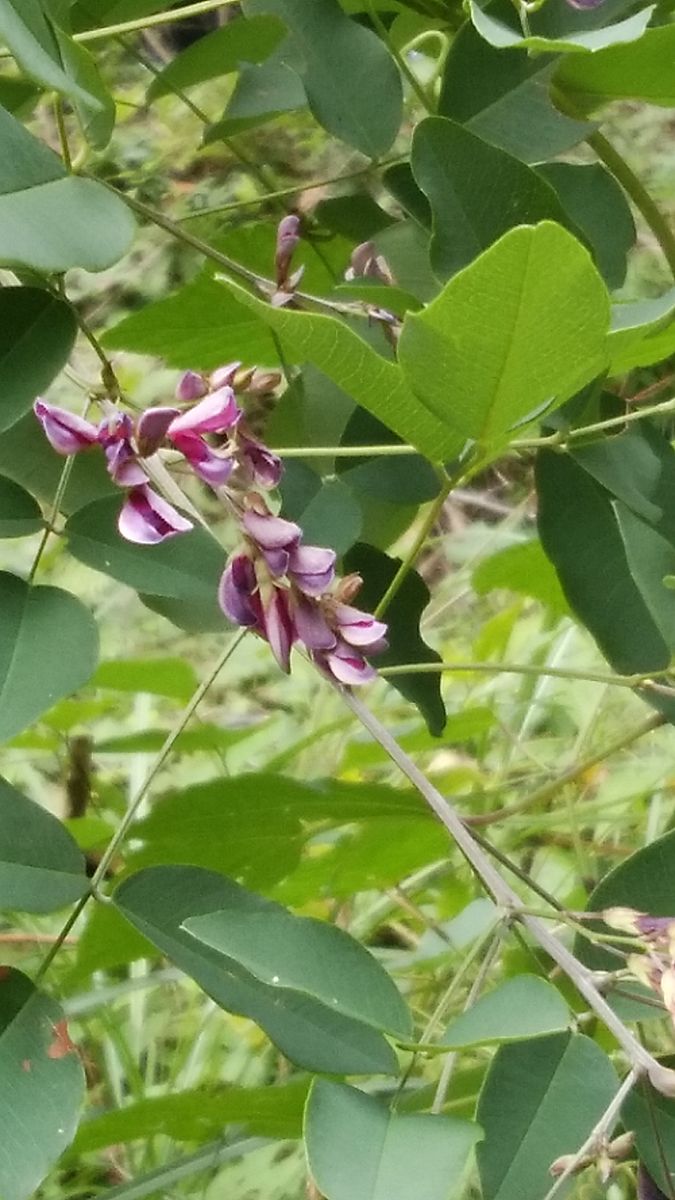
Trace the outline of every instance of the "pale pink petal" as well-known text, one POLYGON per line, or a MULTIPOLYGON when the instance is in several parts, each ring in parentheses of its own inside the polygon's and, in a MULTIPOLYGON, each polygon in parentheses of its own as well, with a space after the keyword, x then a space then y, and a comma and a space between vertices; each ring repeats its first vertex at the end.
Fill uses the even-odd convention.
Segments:
POLYGON ((330 586, 334 578, 334 567, 336 555, 333 550, 321 547, 300 545, 291 550, 289 561, 289 571, 298 588, 306 594, 312 596, 319 596, 330 586))
POLYGON ((241 361, 237 361, 219 367, 210 374, 209 381, 211 389, 216 390, 225 387, 231 387, 235 377, 242 365, 241 361))
POLYGON ((262 548, 266 550, 289 549, 295 546, 299 542, 302 532, 298 525, 270 513, 261 514, 249 508, 244 514, 242 519, 245 530, 254 541, 262 548))
POLYGON ((241 411, 237 405, 234 393, 230 387, 223 387, 211 393, 193 407, 174 419, 169 426, 167 433, 172 440, 176 435, 187 434, 205 434, 211 432, 224 432, 235 425, 241 415, 241 411))
POLYGON ((361 647, 368 647, 369 652, 373 652, 370 648, 376 646, 387 636, 387 625, 369 614, 361 611, 354 607, 337 602, 334 607, 335 616, 341 637, 352 646, 361 647))
POLYGON ((203 377, 198 373, 189 369, 180 378, 177 384, 175 393, 176 399, 182 402, 189 402, 200 399, 207 394, 209 389, 203 377))
POLYGON ((157 451, 163 443, 167 434, 167 430, 173 419, 177 417, 179 412, 176 408, 165 406, 161 407, 151 407, 141 414, 136 426, 136 439, 139 456, 148 457, 157 451))
POLYGON ((104 451, 108 466, 108 472, 116 483, 122 487, 135 487, 147 483, 147 474, 137 461, 133 448, 128 440, 123 439, 119 441, 109 441, 104 451))
POLYGON ((372 681, 376 676, 376 672, 358 652, 344 643, 338 643, 334 650, 326 652, 320 655, 320 663, 337 681, 349 686, 356 686, 372 681))
POLYGON ((213 449, 198 435, 181 434, 173 439, 176 447, 185 457, 196 474, 212 487, 216 488, 223 485, 229 478, 234 468, 235 464, 232 457, 219 453, 213 449))
POLYGON ((66 410, 53 406, 38 398, 34 405, 34 411, 43 428, 45 435, 54 449, 62 455, 72 455, 98 442, 98 430, 96 426, 82 418, 66 410))
POLYGON ((192 523, 149 487, 145 485, 132 489, 129 493, 120 513, 118 527, 120 534, 129 541, 140 544, 155 544, 179 533, 186 532, 192 528, 192 523))

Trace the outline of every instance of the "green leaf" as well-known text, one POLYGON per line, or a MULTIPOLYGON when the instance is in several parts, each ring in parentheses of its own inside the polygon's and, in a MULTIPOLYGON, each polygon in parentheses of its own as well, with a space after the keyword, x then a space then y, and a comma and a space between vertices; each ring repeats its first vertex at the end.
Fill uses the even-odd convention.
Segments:
POLYGON ((309 1086, 305 1080, 295 1080, 284 1085, 257 1087, 214 1086, 188 1090, 175 1094, 145 1097, 121 1108, 90 1117, 81 1124, 68 1157, 156 1136, 169 1137, 178 1142, 200 1142, 221 1136, 224 1126, 234 1124, 244 1126, 248 1133, 284 1139, 293 1139, 302 1137, 302 1116, 309 1086))
POLYGON ((556 34, 546 30, 546 13, 539 22, 537 13, 532 14, 531 23, 532 35, 524 35, 513 10, 508 10, 505 17, 498 16, 490 0, 470 0, 471 19, 478 32, 488 43, 497 48, 522 47, 534 52, 575 52, 587 54, 623 43, 633 43, 642 37, 656 6, 652 5, 614 24, 606 24, 599 28, 584 28, 579 13, 575 13, 580 22, 578 28, 556 34))
POLYGON ((310 7, 302 0, 244 0, 244 11, 247 16, 263 12, 279 17, 289 29, 295 54, 301 56, 300 73, 310 108, 315 118, 329 133, 353 146, 368 157, 377 158, 391 147, 403 118, 403 93, 398 70, 386 47, 372 31, 350 19, 342 10, 336 0, 312 0, 310 7), (372 104, 371 89, 373 79, 377 79, 377 105, 372 104))
POLYGON ((158 695, 187 701, 196 689, 198 681, 193 667, 183 659, 165 657, 150 659, 114 659, 100 663, 91 681, 93 687, 128 692, 158 695))
POLYGON ((34 499, 22 488, 12 481, 0 476, 0 539, 21 537, 30 535, 42 529, 44 524, 41 511, 34 499))
POLYGON ((75 512, 68 520, 65 530, 69 552, 81 562, 137 590, 180 600, 212 603, 226 560, 225 552, 214 537, 204 529, 197 528, 153 546, 130 543, 119 534, 116 524, 122 499, 118 496, 99 500, 75 512))
POLYGON ((89 91, 74 79, 69 69, 69 63, 63 61, 62 49, 66 40, 66 36, 57 32, 39 0, 0 0, 0 41, 7 47, 24 74, 46 88, 55 90, 66 95, 74 101, 89 105, 98 103, 89 91))
POLYGON ((87 99, 75 97, 73 103, 85 139, 94 149, 103 150, 108 144, 112 135, 116 119, 116 106, 112 94, 104 84, 95 61, 85 47, 80 45, 60 30, 54 29, 61 59, 69 75, 77 82, 87 99))
POLYGON ((334 383, 406 441, 410 442, 434 461, 458 452, 458 440, 431 412, 414 399, 399 368, 372 349, 357 333, 332 317, 277 308, 251 295, 234 282, 222 280, 231 292, 277 333, 290 354, 300 363, 312 363, 334 383))
POLYGON ((472 585, 477 594, 484 595, 495 589, 503 589, 534 598, 551 609, 556 616, 569 615, 569 608, 556 573, 537 538, 510 546, 481 561, 472 573, 472 585))
POLYGON ((182 926, 189 934, 227 960, 233 960, 256 979, 280 992, 296 993, 324 1004, 329 1010, 404 1039, 412 1035, 412 1023, 410 1013, 392 980, 371 953, 345 931, 328 922, 309 917, 300 917, 231 883, 229 902, 225 908, 185 919, 182 926))
POLYGON ((675 289, 670 289, 660 297, 615 305, 612 310, 612 326, 608 342, 611 374, 622 374, 639 366, 647 366, 661 361, 675 352, 675 289))
MULTIPOLYGON (((337 457, 333 465, 341 478, 361 499, 371 497, 397 505, 419 505, 435 498, 441 489, 438 474, 426 459, 418 455, 392 456, 382 454, 365 458, 360 455, 353 458, 337 457)), ((340 438, 340 446, 394 445, 400 441, 383 424, 357 406, 349 418, 340 438)))
POLYGON ((581 446, 572 452, 573 459, 603 487, 668 540, 675 544, 675 452, 669 440, 645 420, 639 429, 630 425, 620 434, 581 446))
POLYGON ((151 102, 162 96, 184 90, 201 83, 236 71, 244 63, 260 63, 272 53, 284 35, 283 24, 272 17, 258 16, 248 20, 238 18, 194 42, 174 58, 151 82, 146 95, 147 102, 151 102))
POLYGON ((341 478, 328 478, 323 480, 308 468, 303 469, 304 464, 290 461, 286 468, 282 496, 284 500, 284 515, 302 525, 306 543, 330 546, 340 556, 352 547, 361 534, 362 518, 360 505, 350 489, 341 478), (294 473, 294 468, 300 468, 303 475, 303 487, 288 488, 288 484, 294 473))
MULTIPOLYGON (((422 662, 441 662, 441 656, 427 645, 419 633, 421 616, 430 599, 430 593, 423 579, 414 570, 409 572, 384 614, 388 627, 388 649, 374 659, 376 667, 383 667, 422 662)), ((356 602, 367 611, 373 611, 392 581, 401 563, 369 545, 362 544, 356 546, 347 556, 345 565, 350 572, 354 571, 361 575, 364 582, 356 602)), ((441 693, 441 674, 413 673, 391 677, 390 684, 421 711, 431 733, 439 737, 446 724, 446 712, 441 693)))
POLYGON ((178 291, 131 314, 105 333, 101 341, 106 348, 161 356, 169 366, 188 369, 211 370, 230 360, 242 360, 247 365, 255 365, 260 362, 273 367, 278 361, 278 355, 266 325, 232 297, 224 287, 203 273, 194 281, 178 291))
POLYGON ((430 247, 431 264, 439 279, 445 280, 470 263, 514 226, 546 220, 570 224, 554 190, 538 174, 516 158, 484 141, 474 133, 443 117, 428 117, 417 125, 413 136, 411 166, 416 181, 429 201, 433 216, 433 232, 430 247))
MULTIPOLYGON (((645 1079, 633 1089, 622 1106, 622 1123, 625 1129, 633 1131, 635 1138, 635 1146, 640 1162, 646 1166, 652 1179, 662 1192, 646 1191, 638 1194, 639 1200, 666 1200, 672 1190, 672 1180, 675 1173, 675 1105, 673 1100, 656 1091, 645 1079)), ((672 1059, 667 1064, 672 1067, 672 1059)))
POLYGON ((611 1061, 595 1043, 585 1036, 557 1034, 545 1039, 540 1038, 501 1047, 493 1059, 478 1101, 477 1118, 485 1133, 485 1139, 478 1149, 478 1164, 484 1200, 541 1200, 551 1186, 550 1165, 562 1154, 575 1152, 584 1141, 614 1096, 618 1083, 611 1061))
POLYGON ((581 232, 592 251, 595 264, 611 290, 621 287, 625 279, 627 267, 627 255, 635 243, 636 231, 631 211, 623 191, 612 175, 599 163, 582 165, 560 162, 542 164, 537 170, 555 190, 561 203, 569 218, 581 232))
POLYGON ((6 77, 2 76, 0 80, 0 106, 11 113, 25 115, 24 111, 33 107, 39 98, 40 93, 38 88, 29 81, 21 78, 6 77))
POLYGON ((63 908, 83 895, 88 886, 83 857, 72 837, 52 814, 17 791, 0 777, 0 909, 42 913, 63 908))
POLYGON ((71 19, 73 28, 78 31, 141 18, 156 12, 164 7, 164 0, 75 0, 72 8, 71 19))
POLYGON ((206 129, 203 140, 205 145, 258 126, 277 117, 283 113, 305 108, 307 103, 305 91, 300 79, 290 66, 274 57, 261 64, 246 67, 241 71, 223 118, 206 129))
MULTIPOLYGON (((578 144, 593 128, 587 123, 572 119, 557 110, 551 101, 549 87, 558 60, 548 55, 530 55, 526 49, 503 50, 494 48, 480 36, 471 23, 466 23, 452 41, 444 70, 438 108, 439 114, 459 122, 486 141, 529 163, 536 163, 563 153, 578 144)), ((582 56, 577 55, 574 62, 581 61, 582 56)))
POLYGON ((37 395, 45 389, 66 364, 74 345, 77 332, 77 323, 71 307, 46 290, 30 287, 2 287, 0 291, 0 430, 13 425, 31 406, 37 395))
POLYGON ((567 56, 560 61, 555 80, 582 110, 590 111, 609 101, 629 98, 667 107, 675 105, 675 80, 673 76, 672 65, 675 52, 675 26, 668 25, 647 30, 636 43, 611 47, 590 55, 567 56))
POLYGON ((587 253, 569 233, 551 222, 512 230, 452 280, 422 314, 407 314, 399 343, 399 359, 411 388, 447 427, 484 445, 495 446, 508 441, 509 430, 545 406, 557 407, 600 372, 606 360, 606 337, 609 321, 609 302, 606 290, 587 253))
MULTIPOLYGON (((201 722, 198 727, 184 730, 173 742, 175 753, 188 754, 200 752, 221 753, 225 752, 235 745, 258 732, 259 725, 231 729, 201 722)), ((155 754, 161 750, 171 732, 167 729, 151 728, 134 733, 104 738, 95 742, 96 753, 134 754, 143 753, 155 754)))
POLYGON ((538 976, 523 974, 508 980, 490 992, 480 997, 475 1003, 452 1022, 442 1039, 442 1044, 455 1048, 532 1039, 564 1029, 569 1025, 571 1016, 569 1008, 556 988, 538 976))
POLYGON ((75 691, 86 683, 94 671, 98 650, 97 629, 92 616, 82 603, 69 593, 53 587, 32 587, 14 575, 3 572, 0 576, 0 741, 6 741, 31 723, 59 699, 75 691))
MULTIPOLYGON (((156 867, 140 872, 121 884, 114 894, 114 901, 119 911, 178 966, 189 974, 224 1009, 247 1016, 261 1026, 284 1054, 298 1065, 311 1070, 340 1074, 396 1073, 398 1068, 396 1056, 380 1033, 368 1026, 334 1012, 308 997, 261 983, 233 961, 227 961, 181 929, 184 921, 227 905, 236 887, 219 875, 191 867, 156 867)), ((257 899, 257 905, 261 907, 267 902, 257 899)))
POLYGON ((130 211, 119 198, 95 180, 68 175, 57 157, 26 130, 8 113, 0 108, 0 143, 4 147, 0 165, 0 264, 29 267, 42 273, 62 272, 77 266, 92 271, 100 271, 113 264, 127 252, 133 239, 135 227, 130 211))
POLYGON ((411 1200, 449 1200, 457 1195, 465 1179, 473 1147, 482 1135, 479 1127, 471 1122, 459 1119, 421 1114, 397 1114, 375 1097, 343 1084, 317 1079, 311 1087, 305 1118, 305 1139, 310 1170, 320 1192, 328 1200, 411 1200))
POLYGON ((616 500, 614 505, 620 532, 624 543, 629 568, 652 618, 671 654, 675 653, 675 608, 672 592, 664 583, 664 578, 675 576, 675 545, 663 538, 652 527, 616 500))
POLYGON ((74 1137, 85 1092, 84 1071, 76 1049, 69 1040, 62 1011, 54 1001, 36 990, 29 979, 17 971, 3 966, 0 981, 0 1076, 3 1082, 0 1115, 3 1137, 0 1159, 0 1193, 4 1200, 29 1200, 74 1137))
POLYGON ((539 501, 538 524, 543 547, 556 569, 564 592, 572 609, 591 633, 615 670, 627 673, 666 669, 671 656, 629 569, 624 543, 611 497, 570 456, 544 451, 539 454, 536 466, 536 479, 539 501))

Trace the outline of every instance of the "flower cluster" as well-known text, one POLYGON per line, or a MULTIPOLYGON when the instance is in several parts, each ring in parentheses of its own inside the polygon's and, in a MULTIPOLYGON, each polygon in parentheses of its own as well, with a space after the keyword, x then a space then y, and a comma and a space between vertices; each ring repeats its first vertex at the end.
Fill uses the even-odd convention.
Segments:
MULTIPOLYGON (((155 544, 192 528, 192 523, 150 485, 162 452, 180 455, 194 473, 223 499, 240 526, 244 542, 229 561, 219 585, 219 601, 224 614, 237 625, 249 628, 267 640, 282 670, 289 672, 292 645, 300 642, 323 672, 345 685, 364 683, 375 675, 365 657, 385 648, 386 625, 351 604, 362 582, 357 575, 336 581, 334 550, 305 544, 300 526, 275 514, 262 493, 278 486, 282 472, 281 460, 248 429, 235 391, 263 392, 276 378, 256 371, 241 371, 241 363, 231 363, 206 376, 190 370, 181 377, 176 390, 176 405, 149 408, 136 421, 106 400, 102 419, 98 425, 39 399, 34 409, 53 448, 66 456, 97 446, 104 452, 110 476, 126 493, 117 524, 122 537, 138 544, 155 544)), ((278 264, 278 277, 285 280, 292 248, 286 247, 287 259, 278 264)))
POLYGON ((662 917, 654 916, 625 907, 615 906, 600 914, 604 922, 611 928, 633 935, 643 942, 644 952, 627 956, 627 967, 638 980, 658 994, 675 1024, 675 917, 662 917))

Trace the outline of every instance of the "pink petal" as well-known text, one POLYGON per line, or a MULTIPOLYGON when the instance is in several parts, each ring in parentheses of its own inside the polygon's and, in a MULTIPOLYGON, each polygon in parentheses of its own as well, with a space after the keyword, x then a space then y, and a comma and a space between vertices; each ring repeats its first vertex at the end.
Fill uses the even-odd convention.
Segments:
POLYGON ((196 474, 212 487, 216 488, 223 485, 229 478, 235 466, 233 458, 216 452, 199 435, 180 434, 173 439, 176 447, 185 457, 196 474))
POLYGON ((249 557, 243 554, 233 556, 227 565, 220 582, 218 596, 220 606, 227 617, 234 623, 241 626, 262 628, 262 609, 257 590, 257 582, 253 565, 249 557))
POLYGON ((142 457, 148 457, 157 451, 165 440, 168 428, 174 418, 178 416, 178 409, 170 407, 152 407, 142 413, 137 423, 136 432, 136 441, 138 448, 138 454, 142 457))
POLYGON ((45 435, 54 449, 61 454, 70 456, 98 442, 98 427, 76 415, 39 399, 34 403, 34 411, 43 428, 45 435))
POLYGON ((128 540, 138 544, 156 544, 167 538, 191 529, 193 524, 145 484, 130 491, 120 513, 118 527, 120 534, 128 540))
POLYGON ((334 650, 320 655, 321 665, 339 682, 349 686, 357 686, 371 681, 376 677, 376 673, 363 657, 344 643, 338 643, 334 650))
POLYGON ((172 439, 179 434, 203 434, 211 432, 224 432, 235 425, 241 414, 235 399, 234 393, 230 387, 223 387, 207 396, 197 404, 174 419, 168 427, 168 436, 172 439))
POLYGON ((334 566, 336 558, 335 552, 327 548, 311 546, 297 546, 291 552, 289 562, 289 570, 297 586, 308 595, 319 596, 330 586, 334 578, 334 566))
POLYGON ((116 483, 122 487, 136 487, 147 483, 147 474, 137 461, 135 453, 130 443, 126 439, 116 442, 112 441, 106 446, 104 451, 108 466, 108 472, 116 483))
POLYGON ((264 610, 265 634, 275 657, 281 668, 286 673, 290 672, 290 654, 293 643, 297 636, 289 610, 286 593, 275 587, 269 602, 264 610))
POLYGON ((329 626, 318 604, 298 593, 294 598, 294 618, 297 634, 308 650, 324 650, 334 648, 337 640, 334 632, 329 626))
POLYGON ((351 606, 337 602, 333 608, 340 633, 345 642, 353 646, 370 648, 383 640, 387 635, 387 625, 374 617, 351 606))
POLYGON ((189 370, 182 375, 177 384, 175 392, 176 399, 183 402, 189 402, 200 399, 208 393, 208 387, 204 379, 199 373, 189 370))
POLYGON ((300 527, 294 523, 269 513, 262 514, 250 509, 243 514, 242 520, 245 530, 258 545, 265 550, 290 549, 297 544, 302 534, 300 527))
POLYGON ((231 387, 235 376, 242 365, 241 361, 237 361, 221 366, 211 373, 209 380, 212 389, 216 390, 226 386, 231 387))

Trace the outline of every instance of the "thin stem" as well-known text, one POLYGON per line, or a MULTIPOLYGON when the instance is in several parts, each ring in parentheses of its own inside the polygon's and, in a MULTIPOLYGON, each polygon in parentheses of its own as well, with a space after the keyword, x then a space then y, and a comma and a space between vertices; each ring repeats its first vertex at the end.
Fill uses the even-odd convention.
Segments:
POLYGON ((575 1154, 571 1155, 565 1167, 546 1194, 543 1200, 554 1200, 569 1178, 573 1175, 584 1160, 602 1147, 602 1143, 608 1138, 618 1120, 624 1102, 640 1077, 641 1072, 635 1065, 625 1077, 615 1095, 583 1144, 575 1154))
MULTIPOLYGON (((675 275, 675 235, 663 214, 638 177, 623 157, 600 131, 594 131, 587 136, 585 140, 622 186, 642 216, 657 240, 674 277, 675 275)), ((551 96, 556 106, 568 115, 578 120, 583 118, 564 92, 554 86, 551 96)))
POLYGON ((512 674, 537 677, 542 676, 612 685, 629 688, 633 688, 653 677, 638 674, 625 676, 599 672, 585 672, 572 669, 540 666, 530 664, 471 662, 463 663, 434 662, 403 664, 380 669, 379 674, 386 678, 399 676, 411 673, 429 673, 470 672, 492 674, 512 674))
POLYGON ((54 112, 60 146, 62 160, 66 171, 70 173, 72 170, 72 160, 65 123, 62 97, 58 94, 54 100, 54 112))
POLYGON ((675 1071, 663 1067, 640 1043, 615 1013, 597 989, 592 972, 573 955, 547 928, 539 918, 519 913, 520 899, 495 868, 478 845, 455 808, 429 781, 370 710, 354 694, 335 684, 344 702, 420 794, 448 831, 477 876, 499 906, 510 912, 546 953, 562 970, 616 1039, 636 1071, 647 1073, 655 1088, 666 1095, 675 1095, 675 1071))
POLYGON ((133 20, 82 32, 74 35, 74 40, 83 43, 92 42, 129 33, 141 32, 147 29, 173 23, 218 10, 227 6, 236 4, 240 0, 197 0, 199 1, 179 9, 173 9, 133 20))
POLYGON ((630 411, 623 415, 569 430, 564 433, 558 433, 538 438, 524 439, 512 442, 511 449, 525 449, 547 447, 564 449, 567 443, 578 440, 586 436, 622 427, 635 421, 655 416, 667 415, 675 411, 675 397, 663 403, 630 411))
POLYGON ((413 568, 422 549, 442 510, 446 500, 455 484, 455 480, 446 477, 437 497, 430 506, 419 528, 411 546, 374 611, 376 617, 381 616, 398 593, 409 573, 413 568))
POLYGON ((248 631, 241 629, 228 643, 212 670, 196 690, 183 712, 177 724, 167 737, 140 786, 132 798, 119 826, 101 858, 94 874, 91 879, 89 890, 77 903, 39 968, 35 978, 36 985, 42 979, 91 897, 97 894, 98 887, 105 879, 108 870, 134 821, 150 787, 167 760, 176 742, 224 667, 248 631))
POLYGON ((637 740, 665 724, 665 718, 660 714, 652 714, 632 729, 602 749, 581 762, 574 764, 564 772, 517 803, 489 813, 475 815, 466 817, 466 823, 472 826, 488 825, 519 814, 549 801, 564 787, 574 782, 603 761, 631 745, 637 740))
POLYGON ((368 14, 377 32, 384 43, 424 109, 428 114, 433 114, 434 109, 430 99, 420 82, 410 68, 404 56, 391 38, 387 29, 373 1, 368 0, 368 14))
POLYGON ((361 457, 366 458, 376 456, 397 456, 419 454, 418 450, 412 445, 398 443, 391 444, 363 446, 346 446, 348 445, 321 447, 295 447, 275 448, 275 453, 281 458, 322 457, 361 457))

